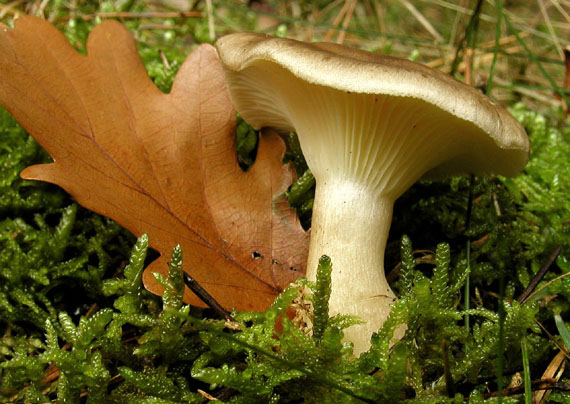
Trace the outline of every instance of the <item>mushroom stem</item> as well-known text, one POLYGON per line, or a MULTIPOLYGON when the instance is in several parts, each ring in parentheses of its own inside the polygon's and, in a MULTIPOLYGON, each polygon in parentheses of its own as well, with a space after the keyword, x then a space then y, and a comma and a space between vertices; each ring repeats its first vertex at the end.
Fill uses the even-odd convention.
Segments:
POLYGON ((325 253, 331 258, 333 266, 331 277, 332 289, 329 304, 330 315, 345 314, 355 315, 367 322, 350 327, 344 331, 346 340, 353 342, 355 356, 369 349, 371 334, 377 331, 385 321, 390 311, 390 306, 396 299, 387 282, 384 271, 384 253, 393 210, 393 198, 384 196, 376 189, 344 179, 336 179, 332 176, 317 184, 312 220, 310 250, 307 267, 307 276, 309 280, 315 281, 319 258, 325 253))

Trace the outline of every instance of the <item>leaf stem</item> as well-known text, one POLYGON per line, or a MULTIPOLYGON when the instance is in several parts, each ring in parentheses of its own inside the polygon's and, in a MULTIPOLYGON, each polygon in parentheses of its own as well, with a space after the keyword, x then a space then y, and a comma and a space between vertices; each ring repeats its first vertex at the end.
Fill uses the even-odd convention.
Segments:
POLYGON ((228 321, 235 321, 228 311, 225 310, 204 288, 195 280, 188 274, 184 271, 183 276, 184 282, 189 289, 193 292, 210 308, 220 315, 220 316, 228 321))

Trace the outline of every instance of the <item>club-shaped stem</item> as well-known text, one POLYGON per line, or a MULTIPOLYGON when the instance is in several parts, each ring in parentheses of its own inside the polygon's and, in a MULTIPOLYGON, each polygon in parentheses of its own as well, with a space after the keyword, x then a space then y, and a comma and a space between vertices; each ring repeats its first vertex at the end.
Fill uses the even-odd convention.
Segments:
POLYGON ((384 253, 393 210, 393 199, 379 194, 378 190, 343 179, 330 178, 317 183, 311 230, 311 242, 307 268, 307 276, 309 280, 315 280, 319 257, 325 254, 331 258, 333 267, 331 276, 332 290, 329 305, 330 314, 354 314, 367 322, 345 329, 345 339, 354 343, 354 354, 358 355, 369 348, 371 334, 377 331, 386 319, 390 311, 390 306, 396 299, 386 280, 384 269, 384 253))
POLYGON ((464 173, 485 174, 495 172, 509 176, 516 175, 527 162, 529 146, 523 127, 511 116, 476 90, 442 73, 406 60, 356 50, 329 43, 307 43, 257 34, 240 33, 223 37, 216 44, 224 66, 231 96, 237 111, 256 128, 270 126, 284 133, 296 131, 308 165, 317 180, 317 194, 314 202, 311 241, 307 272, 308 278, 314 280, 319 258, 323 253, 332 257, 332 280, 331 313, 355 314, 366 321, 366 325, 347 328, 345 340, 354 342, 356 355, 368 348, 371 333, 378 330, 388 315, 394 296, 386 282, 383 266, 384 253, 394 200, 422 176, 437 179, 464 173))

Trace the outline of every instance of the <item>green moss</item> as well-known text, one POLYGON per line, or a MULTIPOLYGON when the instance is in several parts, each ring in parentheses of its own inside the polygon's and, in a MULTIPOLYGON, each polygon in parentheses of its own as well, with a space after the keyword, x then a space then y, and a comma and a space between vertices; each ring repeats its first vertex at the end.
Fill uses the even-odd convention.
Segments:
MULTIPOLYGON (((514 372, 521 371, 520 340, 525 336, 532 369, 544 369, 555 352, 555 346, 536 324, 537 319, 559 339, 553 314, 559 322, 569 314, 570 277, 555 282, 522 306, 515 301, 548 256, 559 245, 564 249, 539 286, 570 270, 569 243, 570 203, 570 132, 566 121, 556 124, 518 104, 511 111, 526 126, 533 148, 528 168, 517 178, 456 178, 440 183, 420 182, 397 202, 386 258, 388 269, 398 268, 395 287, 400 297, 383 327, 371 337, 371 350, 354 360, 350 343, 342 343, 343 330, 359 320, 347 316, 328 316, 331 263, 323 259, 317 283, 299 283, 287 288, 267 311, 233 313, 234 325, 212 317, 211 312, 183 305, 183 251, 175 249, 168 276, 158 279, 167 292, 160 299, 143 290, 140 277, 150 257, 146 235, 136 240, 113 222, 78 207, 65 192, 53 185, 21 180, 18 173, 29 165, 50 162, 49 158, 5 111, 0 109, 0 323, 5 331, 0 341, 0 401, 40 403, 54 400, 75 403, 184 403, 205 402, 198 388, 231 403, 359 402, 476 403, 499 402, 484 395, 496 389, 498 373, 504 374, 503 386, 514 372), (311 289, 307 301, 314 305, 313 321, 301 331, 285 313, 302 298, 299 290, 311 289), (503 267, 505 283, 503 341, 499 341, 499 274, 503 267), (448 350, 450 380, 444 378, 443 340, 448 350), (464 283, 470 275, 470 309, 464 307, 464 283), (406 324, 404 339, 393 341, 395 331, 406 324), (467 230, 469 193, 475 195, 467 230), (471 239, 470 266, 465 249, 466 240, 471 239), (447 397, 448 383, 453 383, 454 397, 447 397), (466 314, 471 318, 469 330, 463 325, 466 314), (539 303, 538 297, 557 296, 539 303), (502 357, 503 369, 497 367, 502 357)), ((151 79, 166 93, 185 55, 199 42, 207 41, 206 20, 164 20, 173 28, 151 36, 138 19, 126 21, 129 28, 136 33, 139 49, 151 79), (193 34, 186 41, 173 41, 174 36, 193 34)), ((290 134, 286 159, 294 165, 299 178, 287 194, 305 225, 309 225, 315 185, 294 135, 290 134)), ((245 168, 254 161, 258 134, 238 119, 237 134, 238 158, 245 168)), ((78 50, 83 51, 87 32, 99 21, 74 19, 59 25, 78 50)), ((86 12, 144 10, 139 2, 86 4, 86 12)), ((49 2, 45 12, 65 16, 64 3, 49 2)), ((568 402, 566 394, 552 393, 552 402, 568 402)), ((502 403, 517 402, 518 398, 504 397, 502 403)))

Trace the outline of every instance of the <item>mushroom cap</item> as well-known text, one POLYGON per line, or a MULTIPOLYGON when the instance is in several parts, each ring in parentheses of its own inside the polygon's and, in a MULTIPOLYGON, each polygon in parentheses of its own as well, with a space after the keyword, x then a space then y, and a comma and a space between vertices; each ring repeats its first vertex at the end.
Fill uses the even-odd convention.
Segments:
MULTIPOLYGON (((226 73, 231 96, 238 112, 254 127, 272 126, 281 131, 296 130, 295 119, 291 118, 292 103, 303 102, 304 94, 298 94, 297 100, 279 104, 273 93, 281 90, 290 91, 287 83, 297 79, 307 84, 307 89, 317 87, 332 89, 343 94, 367 95, 397 98, 415 106, 409 108, 411 117, 428 116, 449 122, 448 126, 441 129, 455 147, 463 141, 463 150, 438 159, 436 165, 427 164, 421 174, 429 178, 440 178, 463 173, 485 174, 491 172, 509 176, 516 175, 527 164, 529 151, 529 139, 520 123, 504 109, 477 90, 435 69, 403 59, 366 52, 331 43, 309 43, 252 33, 238 33, 221 37, 216 45, 226 73), (268 90, 260 88, 273 80, 281 80, 280 89, 275 86, 268 90), (468 133, 475 141, 458 139, 468 133), (243 73, 252 70, 249 78, 243 73), (287 75, 286 80, 278 77, 283 74, 287 75), (485 144, 479 148, 478 143, 485 144)), ((374 116, 374 110, 368 114, 374 116)), ((303 140, 300 134, 302 148, 303 140)))

